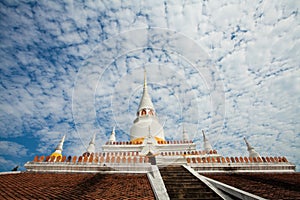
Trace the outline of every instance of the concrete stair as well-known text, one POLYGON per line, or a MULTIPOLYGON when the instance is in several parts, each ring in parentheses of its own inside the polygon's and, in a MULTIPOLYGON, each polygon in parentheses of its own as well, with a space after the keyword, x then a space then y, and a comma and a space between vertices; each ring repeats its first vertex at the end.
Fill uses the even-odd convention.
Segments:
POLYGON ((204 183, 194 176, 187 170, 184 167, 180 166, 168 166, 166 167, 160 168, 160 172, 162 176, 166 188, 169 195, 170 199, 195 199, 202 200, 223 199, 220 197, 204 183))

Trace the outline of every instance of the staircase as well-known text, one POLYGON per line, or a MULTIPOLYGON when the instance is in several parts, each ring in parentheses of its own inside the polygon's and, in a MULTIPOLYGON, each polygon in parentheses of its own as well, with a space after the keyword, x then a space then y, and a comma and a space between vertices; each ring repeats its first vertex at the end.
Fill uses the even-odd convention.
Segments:
POLYGON ((191 199, 204 200, 219 199, 223 199, 220 197, 204 183, 194 176, 182 166, 168 166, 166 167, 160 168, 160 172, 166 187, 170 199, 191 199))

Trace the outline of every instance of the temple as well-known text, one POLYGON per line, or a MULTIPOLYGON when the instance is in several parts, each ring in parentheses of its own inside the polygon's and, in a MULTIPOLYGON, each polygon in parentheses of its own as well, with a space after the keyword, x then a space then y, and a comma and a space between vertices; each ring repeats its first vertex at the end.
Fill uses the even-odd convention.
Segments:
MULTIPOLYGON (((62 181, 62 177, 70 182, 64 184, 72 184, 79 188, 85 176, 90 182, 84 182, 83 186, 89 186, 93 188, 93 192, 67 190, 65 186, 60 189, 69 195, 76 194, 78 198, 95 198, 120 199, 120 197, 150 199, 258 199, 271 198, 275 190, 281 191, 280 195, 275 197, 282 199, 295 199, 300 197, 299 186, 299 173, 295 173, 295 165, 291 163, 283 156, 262 156, 249 143, 245 138, 245 151, 249 151, 249 156, 223 156, 209 143, 209 134, 202 131, 203 137, 203 149, 197 149, 195 143, 190 139, 183 125, 181 140, 166 140, 163 127, 160 123, 150 96, 148 92, 147 78, 145 70, 142 96, 131 128, 129 141, 117 141, 116 136, 116 130, 114 126, 110 135, 100 152, 95 151, 95 140, 96 134, 93 135, 86 151, 80 155, 66 156, 63 152, 64 135, 54 152, 50 155, 36 155, 32 161, 28 161, 25 165, 27 171, 22 173, 28 176, 39 177, 35 180, 40 180, 42 176, 49 181, 53 179, 62 181), (101 190, 109 179, 112 187, 106 188, 108 194, 101 190), (121 181, 119 191, 113 188, 121 181), (289 180, 288 187, 283 186, 289 180), (125 183, 127 187, 122 187, 125 183), (96 183, 97 187, 93 187, 96 183)), ((52 194, 51 198, 60 198, 62 193, 58 193, 55 189, 52 194)), ((47 181, 43 181, 41 188, 47 186, 47 181)), ((35 187, 39 188, 38 183, 35 187)))

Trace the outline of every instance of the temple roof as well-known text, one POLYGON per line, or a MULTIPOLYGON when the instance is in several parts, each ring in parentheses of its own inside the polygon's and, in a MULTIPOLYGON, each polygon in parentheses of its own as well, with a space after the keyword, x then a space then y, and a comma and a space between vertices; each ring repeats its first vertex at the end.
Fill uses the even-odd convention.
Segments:
MULTIPOLYGON (((16 174, 5 174, 0 175, 0 199, 88 199, 156 199, 152 189, 146 174, 122 174, 118 173, 114 174, 88 173, 37 173, 24 172, 16 174), (28 189, 30 185, 30 191, 28 189)), ((268 199, 300 199, 300 173, 200 173, 204 176, 258 196, 268 199)))
POLYGON ((259 196, 268 199, 300 199, 300 173, 211 173, 209 174, 201 174, 205 176, 221 182, 237 188, 259 196))
POLYGON ((0 199, 131 199, 135 198, 144 199, 155 199, 155 198, 146 174, 115 174, 71 173, 67 174, 61 173, 26 173, 0 175, 0 199))

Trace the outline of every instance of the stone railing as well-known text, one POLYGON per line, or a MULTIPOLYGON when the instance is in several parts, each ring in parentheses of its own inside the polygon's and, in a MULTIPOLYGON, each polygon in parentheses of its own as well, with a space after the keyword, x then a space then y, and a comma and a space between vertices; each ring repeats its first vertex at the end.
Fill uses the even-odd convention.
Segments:
POLYGON ((158 144, 163 144, 161 145, 166 144, 187 144, 194 143, 190 140, 191 141, 177 140, 166 140, 164 141, 158 141, 158 144))
POLYGON ((141 141, 119 141, 117 142, 106 142, 105 146, 106 145, 140 145, 144 143, 141 141))
POLYGON ((140 156, 139 157, 138 152, 123 152, 115 153, 111 152, 113 153, 99 153, 87 155, 88 154, 81 156, 67 156, 69 157, 63 156, 39 156, 35 156, 33 162, 34 163, 48 162, 49 163, 61 163, 80 164, 106 164, 111 163, 109 164, 117 163, 115 164, 121 163, 119 164, 142 163, 147 163, 149 162, 149 158, 144 156, 140 156))
POLYGON ((284 157, 215 157, 217 158, 211 157, 201 157, 203 158, 197 157, 192 157, 194 158, 186 157, 187 163, 264 163, 270 163, 283 162, 288 163, 288 160, 284 157))
POLYGON ((163 156, 187 156, 200 155, 204 155, 213 154, 217 155, 217 151, 216 150, 212 150, 208 152, 204 151, 171 151, 161 152, 160 155, 163 156))
MULTIPOLYGON (((140 145, 144 142, 140 141, 119 141, 115 142, 106 142, 106 145, 140 145)), ((163 141, 158 141, 156 142, 160 145, 169 144, 189 144, 194 143, 190 140, 191 141, 177 140, 167 140, 163 141)))

